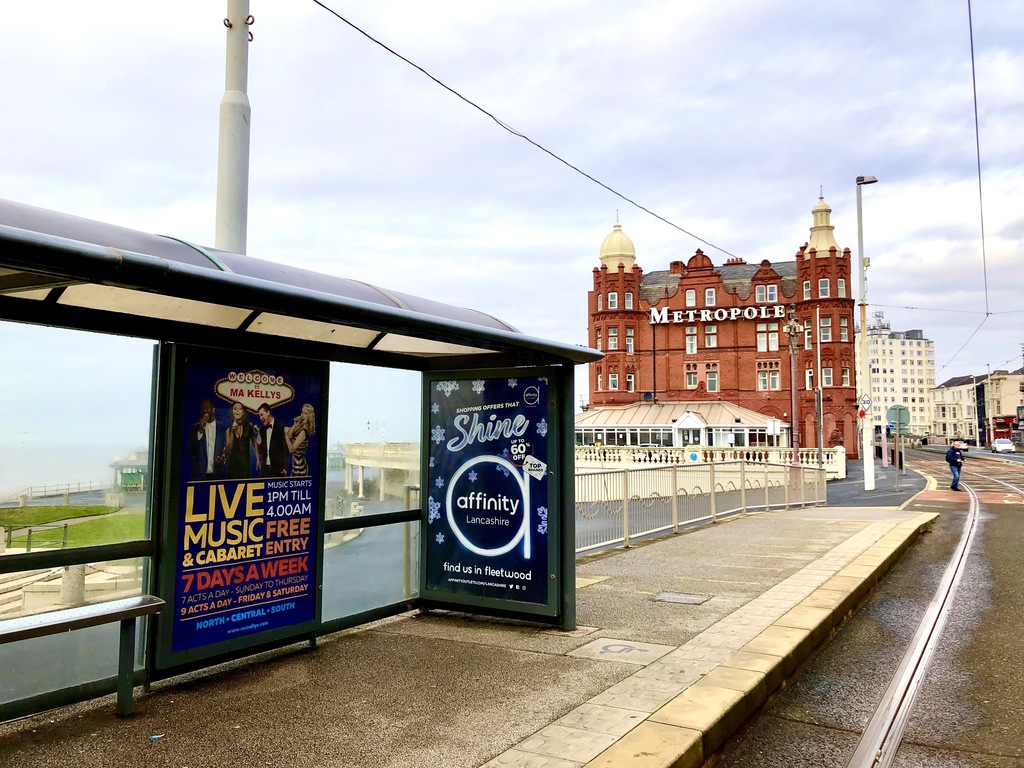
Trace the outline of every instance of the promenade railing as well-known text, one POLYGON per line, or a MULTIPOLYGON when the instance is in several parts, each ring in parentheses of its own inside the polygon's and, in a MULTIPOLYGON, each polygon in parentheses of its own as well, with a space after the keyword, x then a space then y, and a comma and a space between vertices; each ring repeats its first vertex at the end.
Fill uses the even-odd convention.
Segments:
POLYGON ((742 461, 641 468, 633 467, 588 471, 577 468, 575 480, 576 554, 616 546, 628 546, 632 538, 676 531, 684 527, 714 522, 728 516, 754 511, 818 505, 826 502, 826 470, 815 467, 742 461))

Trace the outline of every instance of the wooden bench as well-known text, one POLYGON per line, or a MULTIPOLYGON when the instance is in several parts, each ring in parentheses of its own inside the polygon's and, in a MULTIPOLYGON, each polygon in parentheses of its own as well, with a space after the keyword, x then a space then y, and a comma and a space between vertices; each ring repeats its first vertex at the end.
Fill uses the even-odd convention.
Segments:
POLYGON ((136 597, 53 611, 41 614, 10 619, 0 620, 0 644, 41 637, 120 621, 120 634, 116 714, 121 717, 132 715, 133 709, 134 668, 136 637, 136 620, 139 616, 158 614, 163 608, 166 601, 154 596, 145 595, 136 597))

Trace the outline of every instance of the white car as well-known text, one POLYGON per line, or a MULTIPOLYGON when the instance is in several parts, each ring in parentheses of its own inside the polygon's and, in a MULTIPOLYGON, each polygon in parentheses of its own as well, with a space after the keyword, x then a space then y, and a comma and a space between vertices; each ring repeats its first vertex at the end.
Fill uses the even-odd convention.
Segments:
POLYGON ((994 439, 991 447, 992 452, 998 453, 1005 452, 1011 453, 1015 452, 1015 446, 1011 440, 1004 438, 994 439))

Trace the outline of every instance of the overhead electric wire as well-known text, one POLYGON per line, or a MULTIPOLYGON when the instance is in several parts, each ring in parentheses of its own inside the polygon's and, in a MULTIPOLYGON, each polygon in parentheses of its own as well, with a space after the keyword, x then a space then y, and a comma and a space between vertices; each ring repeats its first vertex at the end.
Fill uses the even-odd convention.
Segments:
POLYGON ((733 253, 685 229, 625 195, 569 162, 521 132, 513 128, 493 114, 452 88, 423 68, 391 48, 362 29, 319 0, 312 1, 366 38, 403 61, 464 102, 488 117, 507 132, 522 139, 564 165, 628 203, 683 233, 728 256, 736 258, 733 253))
POLYGON ((978 187, 979 209, 984 291, 986 314, 989 310, 989 299, 987 277, 987 266, 982 187, 982 178, 980 148, 980 137, 976 77, 971 0, 967 0, 970 44, 972 83, 974 118, 978 187))
POLYGON ((950 365, 967 346, 992 314, 989 307, 989 294, 987 276, 987 261, 984 218, 983 193, 980 147, 980 134, 976 77, 976 68, 973 33, 973 17, 971 0, 967 0, 972 86, 977 175, 978 185, 979 216, 983 282, 985 306, 985 317, 979 325, 949 361, 937 370, 942 370, 950 365))
MULTIPOLYGON (((358 33, 415 69, 462 101, 486 116, 506 131, 530 144, 577 173, 633 206, 694 239, 730 257, 736 257, 733 253, 685 229, 601 181, 509 125, 492 113, 454 89, 420 66, 371 35, 320 0, 312 0, 316 4, 358 33)), ((985 306, 983 314, 980 310, 932 310, 925 308, 908 306, 876 305, 874 306, 921 311, 943 311, 982 314, 986 316, 960 348, 939 371, 949 366, 977 334, 993 313, 989 310, 989 295, 987 277, 987 259, 985 237, 979 126, 971 1, 967 0, 970 43, 979 205, 985 306)))

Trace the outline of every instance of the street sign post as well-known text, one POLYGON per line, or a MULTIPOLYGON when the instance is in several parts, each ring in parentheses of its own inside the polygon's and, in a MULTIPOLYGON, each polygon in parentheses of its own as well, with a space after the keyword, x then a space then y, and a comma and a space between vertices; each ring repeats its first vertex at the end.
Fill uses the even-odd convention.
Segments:
POLYGON ((901 453, 901 442, 900 437, 907 435, 909 431, 910 417, 910 412, 908 406, 898 404, 889 407, 886 414, 886 418, 895 428, 895 458, 894 465, 897 471, 897 488, 898 486, 898 474, 905 474, 901 453))

